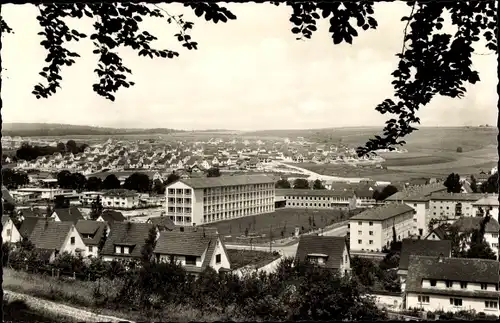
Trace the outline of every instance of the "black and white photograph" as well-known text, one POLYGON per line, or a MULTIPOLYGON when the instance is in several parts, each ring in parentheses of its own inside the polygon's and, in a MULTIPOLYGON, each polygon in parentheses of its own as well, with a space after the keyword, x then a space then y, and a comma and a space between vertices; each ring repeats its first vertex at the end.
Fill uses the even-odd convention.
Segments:
POLYGON ((1 150, 3 322, 174 322, 464 320, 498 320, 500 296, 499 220, 500 102, 498 39, 498 0, 454 1, 328 1, 311 1, 43 2, 9 2, 0 5, 1 53, 1 150))

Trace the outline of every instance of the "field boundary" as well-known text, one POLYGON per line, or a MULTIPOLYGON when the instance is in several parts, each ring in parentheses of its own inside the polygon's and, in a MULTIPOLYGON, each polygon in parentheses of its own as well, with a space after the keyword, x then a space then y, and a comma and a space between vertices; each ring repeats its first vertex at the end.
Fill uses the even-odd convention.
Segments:
POLYGON ((118 318, 113 316, 102 315, 85 310, 37 297, 4 289, 4 298, 8 301, 20 300, 24 301, 29 308, 38 311, 47 311, 62 316, 85 322, 127 322, 136 323, 127 319, 118 318))

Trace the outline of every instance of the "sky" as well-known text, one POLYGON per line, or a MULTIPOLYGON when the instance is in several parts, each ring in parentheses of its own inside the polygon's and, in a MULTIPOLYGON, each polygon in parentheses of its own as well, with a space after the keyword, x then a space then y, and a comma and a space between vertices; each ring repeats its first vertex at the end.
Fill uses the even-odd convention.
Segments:
MULTIPOLYGON (((39 45, 42 37, 37 35, 41 29, 36 18, 39 9, 32 5, 3 4, 1 14, 16 34, 2 35, 2 66, 8 70, 3 72, 2 95, 3 103, 2 114, 4 122, 58 123, 112 127, 143 128, 168 128, 189 130, 212 129, 251 130, 276 129, 299 129, 362 126, 374 126, 382 128, 387 117, 374 110, 377 105, 393 94, 391 73, 397 65, 395 54, 401 51, 404 23, 399 19, 411 10, 404 3, 376 3, 374 10, 379 25, 376 30, 360 31, 352 45, 346 44, 334 45, 329 34, 327 21, 321 21, 311 40, 299 41, 291 32, 290 7, 250 3, 229 3, 224 5, 238 17, 224 24, 207 22, 179 4, 162 4, 163 8, 174 14, 184 13, 184 20, 195 22, 191 38, 198 43, 198 51, 188 51, 174 37, 177 29, 163 18, 152 18, 144 21, 142 27, 160 38, 155 43, 157 48, 177 50, 180 54, 176 59, 146 58, 126 49, 119 51, 125 65, 132 69, 133 75, 128 78, 137 85, 117 91, 115 103, 93 93, 92 84, 98 79, 93 71, 96 67, 97 55, 92 54, 93 46, 89 39, 69 44, 68 48, 81 53, 74 66, 62 68, 62 89, 50 98, 37 100, 31 92, 34 85, 44 80, 38 74, 44 65, 45 49, 39 45)), ((464 99, 437 97, 418 113, 422 126, 470 126, 495 123, 497 110, 496 75, 496 55, 473 55, 473 63, 480 73, 481 82, 467 87, 468 93, 464 99)), ((69 20, 69 26, 90 35, 92 31, 92 19, 69 20)), ((488 53, 485 47, 477 48, 477 53, 488 53)))

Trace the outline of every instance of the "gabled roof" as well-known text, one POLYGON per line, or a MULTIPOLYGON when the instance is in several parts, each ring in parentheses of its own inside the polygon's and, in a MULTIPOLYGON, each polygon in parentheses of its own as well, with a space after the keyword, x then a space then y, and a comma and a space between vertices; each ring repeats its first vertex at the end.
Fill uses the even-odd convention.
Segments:
POLYGON ((448 189, 440 183, 433 183, 428 185, 420 186, 416 186, 407 188, 392 195, 385 199, 387 201, 408 201, 412 202, 427 201, 429 200, 432 193, 439 192, 444 192, 448 189))
POLYGON ((489 195, 476 201, 477 202, 472 203, 472 205, 477 206, 499 206, 498 194, 492 194, 490 195, 489 195))
POLYGON ((441 255, 444 257, 451 257, 451 240, 432 240, 410 239, 403 239, 402 244, 399 265, 399 270, 407 270, 410 256, 432 256, 437 257, 441 255))
POLYGON ((436 200, 457 201, 467 201, 474 202, 479 200, 487 196, 487 194, 481 193, 455 193, 439 192, 437 193, 432 193, 431 196, 431 200, 436 200))
POLYGON ((43 221, 47 220, 52 221, 54 220, 50 218, 34 217, 24 217, 24 219, 20 226, 19 231, 22 237, 25 238, 29 238, 35 227, 38 221, 42 220, 43 221))
POLYGON ((58 250, 60 250, 66 238, 72 227, 74 227, 73 222, 65 221, 66 222, 46 221, 42 220, 37 222, 30 236, 30 241, 34 244, 36 248, 58 250))
POLYGON ((419 256, 410 256, 406 286, 406 291, 411 292, 434 293, 475 297, 484 297, 497 298, 499 294, 498 290, 496 292, 477 290, 473 291, 455 290, 450 291, 441 289, 437 291, 429 288, 422 288, 422 282, 424 279, 431 280, 435 280, 460 282, 479 283, 498 284, 499 278, 500 263, 495 260, 460 258, 446 258, 419 256))
POLYGON ((27 209, 20 209, 19 212, 23 217, 45 217, 43 214, 47 212, 39 208, 33 208, 33 210, 29 208, 25 208, 27 209))
MULTIPOLYGON (((479 229, 481 222, 485 219, 482 217, 461 217, 455 221, 452 225, 453 226, 458 228, 460 232, 464 232, 475 229, 479 229)), ((485 229, 485 233, 498 233, 500 229, 500 225, 497 220, 491 217, 487 223, 485 229)))
POLYGON ((207 250, 209 241, 214 238, 217 238, 217 235, 209 234, 206 231, 204 235, 202 230, 197 230, 196 232, 192 231, 187 232, 173 231, 165 231, 161 232, 154 251, 155 253, 169 255, 198 256, 202 256, 205 251, 207 250))
POLYGON ((114 223, 115 222, 123 222, 126 220, 122 213, 118 211, 112 210, 104 210, 101 215, 102 219, 110 224, 114 223))
POLYGON ((430 235, 434 233, 440 240, 446 240, 448 236, 448 235, 442 226, 439 226, 435 228, 430 232, 427 235, 424 239, 427 240, 430 235))
POLYGON ((185 184, 193 188, 208 188, 215 187, 234 186, 255 184, 274 183, 274 179, 266 175, 238 175, 236 176, 225 176, 215 177, 197 178, 181 179, 180 181, 185 184))
POLYGON ((54 211, 62 222, 69 221, 74 223, 72 224, 76 224, 79 220, 84 220, 84 219, 81 213, 78 208, 74 207, 69 207, 71 208, 65 208, 55 209, 54 211))
POLYGON ((86 245, 97 245, 101 239, 103 235, 104 231, 106 227, 106 222, 101 222, 89 220, 79 220, 76 225, 76 229, 81 235, 83 240, 86 245), (92 235, 92 238, 83 238, 87 235, 92 235))
POLYGON ((10 217, 6 215, 2 215, 1 220, 2 226, 4 226, 6 222, 10 220, 10 217))
POLYGON ((352 217, 350 220, 366 220, 383 221, 408 212, 415 212, 414 209, 407 205, 402 203, 396 204, 388 204, 376 207, 366 210, 359 214, 352 217))
POLYGON ((345 237, 321 236, 308 235, 306 236, 301 236, 298 244, 295 261, 305 261, 308 255, 315 254, 323 254, 328 256, 325 265, 326 268, 339 269, 342 262, 343 252, 347 247, 345 237))
POLYGON ((160 226, 167 229, 168 230, 174 230, 176 226, 172 220, 169 217, 165 216, 159 216, 157 217, 152 217, 147 220, 147 222, 155 225, 160 226))
POLYGON ((145 241, 148 237, 150 229, 154 227, 152 224, 135 222, 115 222, 103 248, 101 254, 111 256, 115 256, 115 245, 125 245, 133 247, 128 255, 119 254, 119 256, 137 257, 141 257, 141 248, 145 245, 145 241))

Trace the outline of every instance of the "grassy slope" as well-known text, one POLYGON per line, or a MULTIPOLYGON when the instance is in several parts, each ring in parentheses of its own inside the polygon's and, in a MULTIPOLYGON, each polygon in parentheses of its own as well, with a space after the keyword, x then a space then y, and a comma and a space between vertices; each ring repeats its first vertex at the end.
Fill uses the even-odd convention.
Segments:
POLYGON ((241 250, 227 249, 228 255, 230 260, 232 269, 237 269, 249 265, 254 265, 257 267, 261 267, 267 265, 281 256, 270 252, 263 251, 249 250, 241 250))

